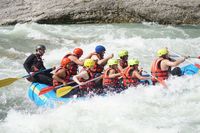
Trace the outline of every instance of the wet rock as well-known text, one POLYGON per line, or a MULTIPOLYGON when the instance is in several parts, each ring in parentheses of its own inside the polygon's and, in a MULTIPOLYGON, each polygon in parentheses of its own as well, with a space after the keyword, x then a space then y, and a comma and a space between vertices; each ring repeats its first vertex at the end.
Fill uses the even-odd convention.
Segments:
POLYGON ((19 23, 31 22, 35 22, 45 24, 61 24, 84 23, 118 23, 129 22, 127 23, 136 22, 156 22, 162 24, 200 24, 200 0, 4 0, 0 2, 0 25, 7 25, 19 23))

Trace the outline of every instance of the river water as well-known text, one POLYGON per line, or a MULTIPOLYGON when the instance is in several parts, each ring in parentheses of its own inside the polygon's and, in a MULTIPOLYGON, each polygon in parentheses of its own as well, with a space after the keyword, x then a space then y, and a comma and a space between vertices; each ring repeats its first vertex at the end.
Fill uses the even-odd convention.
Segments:
MULTIPOLYGON (((200 133, 200 89, 199 74, 194 76, 176 77, 172 77, 166 82, 170 90, 163 89, 161 85, 151 86, 139 86, 136 88, 130 88, 122 94, 112 95, 105 97, 97 97, 83 101, 79 101, 59 106, 53 109, 37 107, 27 96, 27 90, 30 85, 28 81, 21 79, 9 86, 1 88, 0 93, 0 133, 86 133, 200 133)), ((152 61, 156 56, 156 52, 159 48, 166 47, 182 55, 198 56, 200 53, 200 26, 195 25, 173 26, 164 26, 153 23, 133 24, 108 24, 68 25, 41 25, 33 23, 29 24, 18 24, 14 26, 10 26, 0 27, 0 79, 11 77, 20 77, 26 74, 22 64, 28 55, 35 52, 35 46, 39 44, 44 44, 47 48, 44 58, 45 65, 48 69, 53 66, 58 66, 61 59, 67 51, 71 51, 76 47, 81 47, 84 51, 83 57, 94 50, 96 45, 101 44, 107 48, 106 55, 113 53, 117 58, 117 52, 122 49, 127 49, 129 52, 129 58, 136 58, 140 60, 140 64, 146 71, 150 71, 150 65, 152 61)), ((181 66, 191 63, 200 63, 199 59, 191 59, 184 62, 181 66)))

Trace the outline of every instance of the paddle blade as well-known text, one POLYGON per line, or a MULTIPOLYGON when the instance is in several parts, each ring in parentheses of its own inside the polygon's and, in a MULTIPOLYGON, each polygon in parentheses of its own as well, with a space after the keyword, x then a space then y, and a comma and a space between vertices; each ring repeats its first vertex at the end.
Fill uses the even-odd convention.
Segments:
POLYGON ((21 78, 7 78, 5 79, 0 80, 0 87, 3 87, 11 84, 17 80, 21 78))
POLYGON ((42 89, 39 93, 39 96, 44 94, 47 93, 55 88, 55 86, 48 86, 50 87, 46 87, 42 89))
POLYGON ((73 88, 72 86, 67 86, 65 87, 64 87, 57 89, 56 93, 57 97, 61 97, 69 93, 73 88))

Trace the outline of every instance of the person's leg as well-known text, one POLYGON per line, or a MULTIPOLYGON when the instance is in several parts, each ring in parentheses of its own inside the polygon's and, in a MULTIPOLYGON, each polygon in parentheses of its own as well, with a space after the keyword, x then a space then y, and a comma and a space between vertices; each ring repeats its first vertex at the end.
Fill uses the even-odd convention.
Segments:
POLYGON ((48 75, 41 73, 42 74, 38 74, 33 77, 36 79, 36 83, 37 82, 51 86, 53 85, 53 80, 51 76, 49 75, 48 75))

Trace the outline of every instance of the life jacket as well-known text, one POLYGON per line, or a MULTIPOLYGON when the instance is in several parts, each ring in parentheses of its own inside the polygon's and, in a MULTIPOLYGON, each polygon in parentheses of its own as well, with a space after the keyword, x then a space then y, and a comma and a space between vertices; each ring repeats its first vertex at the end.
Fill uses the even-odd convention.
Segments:
MULTIPOLYGON (((96 84, 95 85, 95 81, 90 81, 92 82, 88 82, 87 84, 79 86, 80 89, 85 91, 89 91, 94 88, 96 84)), ((86 71, 88 73, 89 77, 90 78, 86 80, 82 78, 78 80, 81 82, 86 82, 87 81, 95 78, 95 73, 90 70, 87 70, 84 66, 82 70, 81 71, 81 72, 86 71)))
MULTIPOLYGON (((70 76, 70 71, 65 68, 64 67, 65 71, 66 76, 64 80, 63 78, 64 81, 68 83, 68 82, 72 81, 70 79, 71 74, 70 76)), ((56 81, 58 80, 53 79, 53 85, 56 86, 61 85, 63 83, 56 81)), ((55 73, 62 69, 63 69, 63 67, 59 67, 55 72, 55 73)))
MULTIPOLYGON (((69 69, 69 70, 71 74, 72 75, 76 75, 78 71, 78 65, 74 62, 72 60, 72 64, 70 68, 69 69)), ((78 58, 78 56, 74 54, 68 54, 63 57, 64 58, 68 58, 70 56, 74 56, 78 58)))
POLYGON ((153 77, 159 78, 157 79, 162 80, 164 80, 168 78, 169 74, 169 70, 171 69, 171 67, 168 68, 170 69, 168 70, 163 70, 165 71, 161 70, 161 66, 160 65, 162 60, 164 60, 164 58, 159 58, 155 60, 154 61, 151 66, 152 81, 154 82, 154 83, 158 81, 153 77))
MULTIPOLYGON (((94 70, 96 73, 102 73, 104 69, 104 66, 102 65, 100 65, 96 62, 95 61, 94 70)), ((100 61, 102 59, 99 54, 95 53, 91 54, 94 55, 96 55, 100 61)))
POLYGON ((33 65, 31 67, 31 71, 33 72, 37 72, 45 69, 44 64, 43 66, 43 61, 41 57, 42 56, 37 55, 39 54, 34 54, 36 58, 34 58, 33 63, 33 65))
MULTIPOLYGON (((103 84, 104 86, 115 87, 119 86, 119 79, 118 78, 119 76, 114 77, 116 78, 109 78, 109 73, 112 68, 107 68, 104 73, 103 76, 103 84)), ((117 69, 115 69, 115 73, 119 73, 120 71, 117 69)))
POLYGON ((130 67, 127 67, 126 71, 125 69, 123 76, 122 74, 123 78, 123 83, 125 87, 136 86, 141 82, 139 82, 140 80, 135 76, 134 71, 138 71, 133 69, 135 68, 128 66, 130 67))
POLYGON ((128 64, 127 60, 119 59, 119 64, 123 69, 127 67, 128 65, 128 64))

